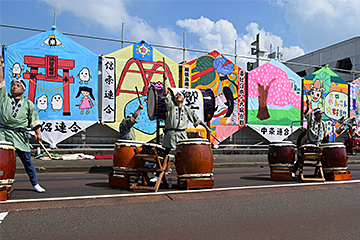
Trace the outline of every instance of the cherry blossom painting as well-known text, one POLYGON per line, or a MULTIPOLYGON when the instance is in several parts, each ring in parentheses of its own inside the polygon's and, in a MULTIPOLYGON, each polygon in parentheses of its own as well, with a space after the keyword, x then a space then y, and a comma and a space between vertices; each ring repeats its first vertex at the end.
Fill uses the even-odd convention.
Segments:
POLYGON ((259 67, 254 69, 248 73, 248 124, 254 128, 257 131, 264 137, 271 141, 284 139, 290 135, 292 130, 293 131, 301 125, 295 121, 299 121, 301 117, 301 78, 278 60, 273 60, 259 67), (290 130, 291 125, 295 128, 290 130), (278 126, 276 127, 269 127, 271 126, 278 126))

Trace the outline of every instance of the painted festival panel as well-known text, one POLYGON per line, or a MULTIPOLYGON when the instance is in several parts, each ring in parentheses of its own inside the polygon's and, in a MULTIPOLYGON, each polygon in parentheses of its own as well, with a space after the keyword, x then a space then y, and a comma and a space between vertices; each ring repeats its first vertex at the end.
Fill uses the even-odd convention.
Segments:
POLYGON ((345 81, 332 71, 329 67, 325 66, 308 76, 303 80, 303 96, 304 106, 306 106, 306 100, 310 100, 310 108, 313 109, 320 108, 324 111, 323 119, 327 125, 327 130, 330 135, 330 141, 333 141, 338 135, 335 130, 338 125, 341 125, 337 122, 341 117, 348 118, 349 116, 349 102, 348 98, 349 90, 349 85, 345 81))
POLYGON ((26 84, 26 89, 24 96, 34 103, 40 118, 43 122, 41 129, 43 140, 49 143, 53 149, 56 144, 86 128, 98 122, 98 56, 94 53, 72 40, 56 30, 56 26, 52 26, 50 30, 5 47, 4 49, 5 65, 5 77, 7 90, 9 91, 11 80, 15 78, 22 78, 26 84))
POLYGON ((349 99, 350 107, 349 118, 351 118, 352 127, 351 132, 352 136, 355 137, 359 138, 360 136, 360 78, 357 79, 352 81, 349 85, 349 99))
MULTIPOLYGON (((178 86, 178 64, 171 60, 149 44, 142 40, 142 41, 107 55, 104 57, 115 59, 115 99, 114 120, 104 123, 116 131, 119 131, 119 125, 124 118, 131 113, 135 112, 139 105, 139 101, 135 87, 137 87, 141 102, 145 108, 140 111, 137 122, 134 126, 136 138, 137 141, 142 141, 147 142, 155 138, 155 134, 157 129, 157 119, 150 120, 147 109, 150 108, 154 111, 166 111, 166 109, 162 109, 159 100, 162 93, 163 85, 163 74, 165 70, 168 77, 168 86, 174 88, 178 86), (157 99, 153 102, 147 103, 147 96, 150 88, 153 88, 156 97, 151 99, 157 99)), ((106 93, 102 92, 102 97, 104 101, 106 93)), ((162 119, 160 125, 165 125, 162 119)), ((107 111, 103 107, 102 112, 107 111)), ((103 82, 105 80, 103 75, 103 82)))
POLYGON ((301 118, 301 78, 289 68, 276 59, 275 59, 252 70, 248 74, 248 125, 266 139, 271 142, 284 140, 288 137, 300 127, 300 123, 294 121, 299 121, 301 118))
MULTIPOLYGON (((245 126, 246 122, 246 72, 217 51, 213 51, 189 62, 182 66, 182 84, 184 88, 189 88, 202 90, 209 89, 213 92, 215 100, 215 111, 213 117, 210 122, 210 127, 213 134, 221 141, 223 141, 230 136, 235 133, 240 129, 245 126)), ((191 128, 187 131, 200 132, 203 137, 206 137, 206 132, 204 128, 198 129, 191 128)), ((219 144, 215 139, 211 138, 211 142, 216 145, 219 144)), ((206 102, 204 101, 205 105, 204 106, 206 112, 206 102)))

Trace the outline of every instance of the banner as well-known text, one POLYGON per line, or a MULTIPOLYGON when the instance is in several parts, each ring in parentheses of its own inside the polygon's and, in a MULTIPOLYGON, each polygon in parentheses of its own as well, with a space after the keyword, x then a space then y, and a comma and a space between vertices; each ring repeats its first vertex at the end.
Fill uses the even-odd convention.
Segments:
POLYGON ((333 141, 338 135, 334 129, 341 124, 337 122, 341 117, 348 118, 349 116, 349 103, 348 99, 349 89, 349 85, 329 68, 330 67, 325 66, 305 78, 303 82, 303 88, 304 106, 306 106, 306 100, 310 100, 310 108, 313 109, 317 108, 321 108, 324 113, 323 119, 327 125, 327 131, 330 136, 330 141, 333 141))
POLYGON ((50 143, 51 147, 55 149, 57 143, 77 133, 70 130, 74 123, 87 122, 83 124, 76 124, 79 131, 94 124, 98 121, 98 56, 89 50, 64 35, 56 30, 56 26, 52 26, 51 30, 37 35, 5 47, 4 49, 5 65, 4 71, 5 75, 6 86, 9 92, 11 80, 15 78, 22 78, 25 82, 27 87, 24 96, 33 102, 43 123, 41 130, 43 140, 50 143), (56 126, 68 130, 58 131, 56 126))
POLYGON ((115 72, 115 60, 114 58, 110 58, 102 57, 102 102, 101 121, 104 122, 114 122, 115 120, 115 81, 116 77, 115 72))
POLYGON ((271 142, 283 140, 289 136, 286 134, 292 125, 295 132, 300 127, 300 123, 294 121, 299 121, 301 118, 301 78, 286 66, 276 59, 254 69, 248 73, 248 125, 255 130, 262 136, 271 142))
MULTIPOLYGON (((221 141, 223 141, 246 125, 246 72, 217 51, 213 51, 187 63, 182 66, 182 85, 186 88, 197 89, 201 90, 210 89, 213 91, 215 99, 215 111, 213 117, 210 122, 210 127, 213 134, 221 141)), ((201 133, 203 137, 206 137, 206 133, 203 129, 201 133)), ((211 138, 211 142, 215 144, 219 144, 218 142, 211 138)), ((190 131, 199 131, 196 129, 187 129, 190 131)))
MULTIPOLYGON (((155 134, 157 130, 157 120, 150 120, 148 114, 149 107, 156 111, 164 111, 157 108, 159 101, 153 102, 149 106, 147 100, 147 96, 150 86, 153 85, 156 90, 155 94, 160 97, 163 87, 163 75, 165 71, 168 78, 168 86, 174 88, 178 86, 178 64, 168 58, 143 40, 142 41, 117 51, 106 55, 106 59, 111 58, 115 59, 115 104, 115 120, 104 123, 116 131, 119 131, 119 126, 121 122, 127 115, 136 111, 140 104, 135 87, 137 87, 141 101, 144 107, 140 112, 137 118, 137 122, 134 126, 135 133, 137 141, 142 141, 147 142, 155 138, 155 134)), ((105 102, 106 90, 103 88, 102 98, 105 102)), ((103 86, 106 79, 103 75, 103 86)), ((161 121, 161 126, 164 126, 164 121, 161 121)), ((102 111, 106 111, 104 108, 102 111)))

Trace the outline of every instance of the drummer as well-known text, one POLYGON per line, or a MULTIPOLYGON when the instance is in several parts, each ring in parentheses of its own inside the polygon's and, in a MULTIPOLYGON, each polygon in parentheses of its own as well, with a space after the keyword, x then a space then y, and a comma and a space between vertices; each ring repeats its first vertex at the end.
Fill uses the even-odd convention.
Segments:
POLYGON ((137 118, 141 109, 143 109, 143 104, 142 106, 141 102, 138 108, 134 113, 130 113, 125 119, 123 119, 119 126, 119 129, 120 139, 130 140, 134 141, 135 139, 135 133, 133 127, 134 124, 137 123, 136 117, 137 118))
MULTIPOLYGON (((306 144, 313 144, 319 146, 321 142, 322 143, 326 143, 329 142, 329 136, 327 132, 327 128, 326 123, 322 120, 323 114, 322 110, 321 108, 317 108, 313 110, 314 116, 313 115, 309 108, 310 101, 308 100, 306 101, 307 107, 304 113, 305 117, 307 121, 306 140, 305 141, 306 144)), ((293 177, 294 177, 299 165, 298 160, 294 165, 292 173, 293 177)))
POLYGON ((26 87, 25 82, 21 79, 13 79, 11 83, 10 95, 7 93, 5 85, 3 67, 4 59, 0 54, 0 141, 5 141, 12 142, 20 159, 23 164, 30 181, 33 187, 33 190, 37 192, 45 192, 45 189, 40 186, 38 182, 36 170, 32 162, 28 136, 26 129, 29 127, 35 131, 35 138, 38 143, 42 142, 40 130, 41 123, 34 105, 31 101, 23 97, 26 87))
MULTIPOLYGON (((185 131, 188 125, 188 122, 191 121, 194 125, 195 128, 199 125, 203 126, 207 131, 211 131, 208 127, 197 115, 193 110, 184 104, 184 95, 180 92, 176 92, 174 102, 172 101, 170 93, 167 87, 166 79, 167 80, 166 73, 163 76, 163 82, 164 86, 162 99, 163 97, 167 111, 166 122, 167 127, 164 131, 165 133, 162 145, 165 149, 163 158, 170 153, 171 149, 176 149, 176 144, 181 140, 187 139, 187 135, 185 131)), ((157 180, 157 176, 150 180, 155 183, 157 180)))

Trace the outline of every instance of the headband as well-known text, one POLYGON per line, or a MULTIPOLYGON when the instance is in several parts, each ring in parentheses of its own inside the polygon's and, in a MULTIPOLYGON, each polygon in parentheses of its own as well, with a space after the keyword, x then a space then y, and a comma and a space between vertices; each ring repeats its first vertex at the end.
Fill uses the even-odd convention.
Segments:
POLYGON ((322 113, 322 110, 320 108, 316 108, 314 111, 314 115, 315 114, 319 112, 322 113))
POLYGON ((178 91, 175 95, 176 96, 178 94, 182 95, 183 98, 185 98, 185 97, 182 91, 178 91))
POLYGON ((25 91, 26 89, 26 85, 24 81, 22 80, 24 79, 19 78, 21 79, 14 79, 11 81, 11 85, 16 82, 19 82, 22 86, 25 91))

